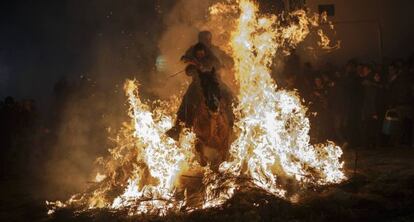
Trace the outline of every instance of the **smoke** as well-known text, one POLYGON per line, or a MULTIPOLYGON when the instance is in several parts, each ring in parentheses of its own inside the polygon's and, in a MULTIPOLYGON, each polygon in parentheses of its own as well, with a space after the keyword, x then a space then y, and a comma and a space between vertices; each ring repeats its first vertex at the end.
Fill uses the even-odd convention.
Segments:
POLYGON ((56 140, 47 160, 44 164, 43 178, 45 182, 43 192, 46 199, 66 199, 68 195, 82 191, 93 179, 96 172, 94 162, 97 157, 107 155, 107 151, 115 145, 107 138, 114 138, 118 130, 127 119, 127 113, 126 98, 122 89, 122 85, 126 78, 136 78, 142 86, 140 91, 141 97, 148 99, 167 98, 174 94, 179 94, 181 90, 190 79, 184 74, 169 78, 170 75, 184 69, 184 64, 180 63, 180 58, 190 46, 197 42, 197 35, 201 28, 205 24, 209 5, 214 1, 180 0, 173 5, 167 1, 139 2, 135 5, 127 6, 122 3, 110 3, 106 1, 94 1, 88 3, 90 8, 96 8, 96 12, 87 15, 80 9, 68 3, 69 14, 79 14, 79 19, 92 24, 96 17, 104 18, 87 48, 79 56, 80 65, 74 70, 79 72, 55 87, 55 99, 52 118, 56 124, 54 133, 56 140), (160 60, 163 64, 161 69, 156 65, 160 60))
POLYGON ((112 91, 108 92, 96 87, 95 82, 90 79, 84 78, 78 82, 63 87, 64 93, 69 93, 64 96, 56 97, 55 106, 56 116, 52 116, 56 125, 53 132, 55 140, 45 165, 45 173, 44 178, 46 185, 43 192, 45 192, 49 198, 66 197, 71 193, 78 192, 87 187, 96 172, 94 162, 96 158, 106 154, 108 150, 112 145, 110 138, 115 136, 114 128, 119 128, 126 119, 126 107, 116 93, 112 91), (60 102, 58 99, 64 99, 60 102))
MULTIPOLYGON (((94 0, 82 3, 84 7, 78 7, 76 2, 68 2, 67 11, 74 23, 82 21, 83 28, 75 29, 76 35, 68 37, 70 42, 82 40, 86 41, 81 32, 91 32, 87 39, 88 43, 83 43, 84 48, 79 51, 76 66, 72 68, 73 74, 57 83, 54 90, 54 99, 49 120, 52 124, 53 144, 44 167, 45 171, 42 176, 45 184, 43 191, 47 199, 66 198, 68 195, 82 191, 92 181, 94 174, 96 174, 94 162, 97 157, 107 155, 108 150, 114 146, 110 139, 115 137, 117 131, 127 119, 126 97, 123 91, 123 83, 126 78, 135 78, 145 85, 149 85, 158 50, 157 45, 162 26, 161 22, 161 15, 157 12, 153 1, 140 1, 132 2, 128 5, 124 2, 94 0)), ((144 95, 149 99, 153 96, 143 90, 144 95)))
POLYGON ((159 51, 159 56, 164 62, 164 66, 162 70, 158 70, 159 72, 153 74, 152 79, 152 88, 159 97, 164 98, 171 96, 171 92, 177 93, 182 89, 184 84, 191 80, 183 73, 173 77, 169 76, 181 71, 185 68, 184 64, 180 62, 180 58, 190 46, 194 45, 197 41, 198 32, 201 31, 200 28, 207 21, 208 9, 210 5, 215 1, 211 0, 201 1, 195 0, 178 0, 170 12, 163 17, 163 23, 165 28, 158 43, 159 51))

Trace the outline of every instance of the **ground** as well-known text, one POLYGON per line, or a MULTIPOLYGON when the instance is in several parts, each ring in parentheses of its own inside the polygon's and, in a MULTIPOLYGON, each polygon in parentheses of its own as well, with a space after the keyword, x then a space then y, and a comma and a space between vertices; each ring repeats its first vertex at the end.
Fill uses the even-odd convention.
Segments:
POLYGON ((46 216, 45 200, 35 193, 39 187, 33 186, 34 182, 28 179, 10 179, 14 177, 3 178, 1 184, 0 221, 7 221, 227 221, 360 221, 414 221, 414 148, 382 148, 373 150, 345 150, 346 172, 350 179, 342 184, 326 187, 319 190, 309 191, 305 199, 295 204, 267 195, 258 190, 238 194, 220 209, 211 209, 204 211, 198 211, 188 214, 170 215, 162 218, 156 217, 126 217, 124 213, 114 213, 106 211, 93 211, 75 215, 71 210, 62 210, 51 216, 46 216), (259 207, 253 206, 252 202, 259 203, 259 207))

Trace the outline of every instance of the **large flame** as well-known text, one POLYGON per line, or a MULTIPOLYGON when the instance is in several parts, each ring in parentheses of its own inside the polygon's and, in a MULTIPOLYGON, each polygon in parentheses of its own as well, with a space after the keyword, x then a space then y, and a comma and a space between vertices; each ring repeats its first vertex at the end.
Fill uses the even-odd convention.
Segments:
MULTIPOLYGON (((235 61, 236 76, 240 85, 239 102, 234 112, 237 114, 236 131, 238 135, 230 150, 232 161, 221 164, 220 171, 221 175, 231 174, 230 178, 245 176, 252 179, 255 185, 273 194, 284 197, 286 192, 277 182, 279 176, 291 177, 301 182, 312 183, 320 185, 341 182, 345 177, 341 170, 343 165, 339 160, 342 153, 340 148, 331 143, 324 145, 313 146, 309 144, 309 121, 305 114, 307 109, 302 104, 298 96, 293 92, 277 91, 277 87, 270 75, 270 67, 277 50, 286 42, 295 45, 303 40, 309 32, 308 25, 310 21, 302 10, 294 13, 299 19, 297 23, 286 28, 276 27, 277 17, 273 15, 269 16, 259 16, 257 5, 247 0, 240 0, 239 5, 240 14, 236 30, 232 33, 231 40, 232 55, 235 61)), ((218 192, 226 192, 215 177, 209 188, 211 193, 218 192)), ((212 205, 221 204, 225 199, 212 198, 212 205)), ((238 184, 233 184, 227 194, 231 193, 238 184)))
POLYGON ((100 159, 104 171, 96 176, 97 185, 92 191, 77 195, 65 202, 48 202, 51 214, 56 208, 71 206, 84 210, 96 208, 127 209, 131 215, 146 213, 164 215, 170 211, 189 210, 219 206, 232 197, 242 184, 239 179, 248 180, 250 184, 265 191, 283 198, 289 199, 293 194, 286 191, 283 180, 287 178, 295 180, 299 184, 325 185, 343 181, 345 176, 342 170, 343 162, 339 162, 343 151, 332 143, 313 145, 309 143, 309 121, 305 114, 307 110, 296 93, 279 90, 270 75, 272 61, 278 51, 295 46, 306 38, 311 26, 317 26, 318 17, 308 17, 304 11, 297 11, 290 14, 296 19, 287 25, 282 25, 276 15, 259 15, 258 5, 249 0, 241 0, 230 3, 221 3, 214 5, 211 9, 212 16, 220 16, 225 13, 239 16, 233 21, 234 29, 228 37, 227 51, 231 52, 235 65, 236 78, 239 86, 238 103, 234 110, 236 121, 234 129, 236 137, 230 148, 230 159, 222 163, 217 171, 212 171, 207 167, 201 168, 196 161, 194 146, 195 134, 188 130, 183 131, 178 143, 164 134, 172 126, 174 119, 172 107, 176 107, 177 101, 161 103, 154 111, 139 99, 137 83, 133 81, 126 81, 125 90, 130 106, 131 123, 125 125, 118 139, 118 146, 110 151, 111 155, 106 160, 100 159), (204 188, 201 203, 193 205, 187 203, 187 192, 179 183, 181 174, 197 171, 202 172, 204 188))
POLYGON ((172 127, 172 120, 170 117, 161 115, 158 120, 154 120, 154 116, 146 105, 141 102, 138 96, 137 86, 134 81, 127 81, 125 85, 125 90, 128 97, 131 108, 130 115, 133 120, 134 131, 133 135, 137 142, 136 146, 139 154, 137 162, 143 162, 146 166, 135 165, 129 178, 127 187, 122 195, 114 199, 111 208, 119 208, 135 206, 129 210, 131 214, 138 213, 146 213, 150 211, 158 211, 161 215, 172 208, 178 208, 179 210, 186 200, 174 200, 175 184, 178 176, 183 169, 187 168, 189 163, 196 163, 192 160, 194 157, 193 143, 196 136, 192 133, 186 132, 181 138, 178 144, 172 139, 166 136, 165 131, 172 127), (152 183, 148 184, 140 184, 145 180, 144 176, 150 176, 156 180, 152 183), (148 169, 149 175, 144 173, 143 168, 148 169))

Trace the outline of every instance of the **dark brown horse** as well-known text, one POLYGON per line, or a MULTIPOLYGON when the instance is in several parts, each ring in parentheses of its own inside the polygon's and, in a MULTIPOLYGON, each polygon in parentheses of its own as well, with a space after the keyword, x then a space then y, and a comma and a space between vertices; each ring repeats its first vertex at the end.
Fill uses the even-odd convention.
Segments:
POLYGON ((177 114, 177 119, 176 126, 166 133, 175 139, 181 130, 182 125, 188 128, 192 128, 197 137, 196 148, 200 156, 200 163, 203 165, 210 161, 213 165, 217 165, 226 159, 231 141, 234 118, 232 108, 232 103, 234 98, 229 88, 222 82, 218 79, 214 68, 212 71, 203 73, 198 71, 193 75, 193 80, 183 98, 181 105, 177 114))

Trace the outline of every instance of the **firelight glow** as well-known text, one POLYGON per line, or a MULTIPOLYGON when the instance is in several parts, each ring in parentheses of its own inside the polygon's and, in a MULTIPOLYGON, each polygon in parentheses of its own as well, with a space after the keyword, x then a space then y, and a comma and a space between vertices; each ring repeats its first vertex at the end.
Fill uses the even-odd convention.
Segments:
MULTIPOLYGON (((294 47, 305 39, 309 32, 309 27, 316 26, 318 17, 309 18, 304 11, 291 12, 298 20, 286 26, 281 26, 276 15, 260 15, 257 4, 250 0, 240 0, 216 4, 211 7, 211 16, 219 16, 230 11, 237 15, 227 46, 234 61, 234 69, 239 88, 237 106, 233 107, 236 118, 234 129, 235 138, 230 149, 230 157, 214 171, 208 167, 201 167, 196 160, 196 152, 194 147, 196 136, 189 128, 181 134, 178 142, 166 136, 165 132, 173 125, 175 116, 171 107, 177 107, 179 100, 165 101, 153 110, 139 99, 138 82, 127 80, 124 87, 130 107, 129 114, 131 121, 124 126, 118 137, 118 146, 110 150, 110 155, 102 161, 103 171, 96 176, 96 186, 87 192, 75 195, 66 202, 47 202, 51 214, 59 207, 73 207, 81 211, 98 208, 106 208, 114 210, 127 210, 129 215, 146 214, 165 215, 171 212, 190 211, 220 206, 233 196, 242 185, 237 178, 248 178, 250 184, 271 194, 289 200, 296 199, 296 194, 289 193, 280 181, 284 178, 292 179, 303 185, 309 184, 318 186, 339 183, 346 179, 340 159, 342 152, 341 148, 330 142, 323 144, 311 145, 309 135, 310 125, 306 113, 307 109, 302 103, 297 93, 278 89, 270 74, 273 59, 279 50, 285 50, 286 46, 294 47), (182 174, 201 174, 203 187, 200 200, 196 203, 190 203, 186 188, 180 183, 182 174)), ((319 34, 327 45, 325 35, 319 34)))

